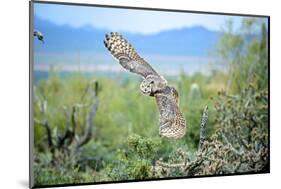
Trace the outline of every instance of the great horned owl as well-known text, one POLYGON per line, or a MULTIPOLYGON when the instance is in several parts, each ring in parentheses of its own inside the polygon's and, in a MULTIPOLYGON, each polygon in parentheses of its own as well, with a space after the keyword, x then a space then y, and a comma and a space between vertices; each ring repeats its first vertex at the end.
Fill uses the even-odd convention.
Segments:
POLYGON ((106 47, 110 52, 119 62, 123 67, 131 72, 141 75, 144 79, 140 85, 140 89, 143 94, 150 96, 155 97, 159 111, 160 126, 159 131, 160 136, 164 136, 170 138, 180 138, 184 136, 186 131, 186 122, 179 108, 179 100, 178 93, 175 88, 168 85, 168 83, 163 76, 159 75, 144 59, 139 56, 132 45, 117 32, 111 32, 105 36, 104 43, 106 47))

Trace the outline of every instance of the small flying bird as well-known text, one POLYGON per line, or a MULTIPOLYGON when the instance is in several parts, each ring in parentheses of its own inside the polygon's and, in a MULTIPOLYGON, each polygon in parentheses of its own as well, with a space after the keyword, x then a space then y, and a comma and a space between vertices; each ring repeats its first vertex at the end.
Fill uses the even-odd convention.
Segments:
POLYGON ((42 41, 43 44, 44 42, 44 38, 43 34, 39 31, 34 31, 34 37, 35 35, 38 39, 38 40, 42 41))

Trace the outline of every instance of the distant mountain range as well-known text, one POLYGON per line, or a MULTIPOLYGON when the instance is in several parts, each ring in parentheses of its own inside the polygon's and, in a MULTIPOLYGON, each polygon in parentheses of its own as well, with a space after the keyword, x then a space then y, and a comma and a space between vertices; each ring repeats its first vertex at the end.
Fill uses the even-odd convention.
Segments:
MULTIPOLYGON (((140 53, 153 54, 178 55, 191 56, 207 56, 211 49, 215 46, 220 34, 219 32, 211 31, 201 26, 196 26, 173 30, 168 30, 156 34, 146 35, 130 33, 122 33, 135 47, 140 53)), ((95 28, 89 25, 78 28, 74 28, 67 25, 57 25, 51 22, 35 16, 34 19, 34 28, 42 32, 46 43, 43 45, 36 39, 34 43, 36 52, 77 52, 78 50, 82 52, 107 52, 103 44, 104 34, 110 31, 95 28)))

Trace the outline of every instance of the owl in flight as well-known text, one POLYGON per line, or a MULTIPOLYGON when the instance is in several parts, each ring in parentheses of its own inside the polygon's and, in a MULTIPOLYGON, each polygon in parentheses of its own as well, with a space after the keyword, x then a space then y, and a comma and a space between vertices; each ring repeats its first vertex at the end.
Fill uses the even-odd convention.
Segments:
POLYGON ((110 52, 119 62, 123 68, 139 75, 144 78, 140 85, 140 89, 143 94, 148 96, 155 97, 160 115, 159 117, 160 123, 159 132, 160 136, 171 138, 180 138, 184 136, 186 131, 186 122, 179 108, 179 100, 178 93, 174 87, 169 86, 167 82, 164 77, 160 75, 141 57, 137 53, 132 45, 120 34, 116 32, 110 32, 112 33, 106 34, 104 42, 105 46, 110 52))

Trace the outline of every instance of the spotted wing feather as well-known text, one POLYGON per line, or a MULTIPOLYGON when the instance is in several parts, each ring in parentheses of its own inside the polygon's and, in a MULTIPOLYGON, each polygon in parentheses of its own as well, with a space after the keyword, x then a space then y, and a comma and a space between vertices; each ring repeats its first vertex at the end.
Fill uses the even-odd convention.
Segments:
POLYGON ((181 138, 185 135, 186 131, 186 122, 184 117, 180 110, 178 102, 178 96, 177 92, 173 87, 167 86, 165 89, 155 95, 156 100, 160 115, 159 119, 160 123, 159 134, 166 137, 171 138, 181 138))
POLYGON ((178 103, 178 94, 176 90, 172 87, 168 86, 165 79, 156 72, 144 59, 140 57, 131 44, 118 33, 114 32, 109 33, 111 34, 107 34, 104 43, 106 47, 125 69, 142 76, 146 79, 153 78, 153 80, 161 81, 165 85, 158 85, 161 86, 159 90, 155 90, 155 94, 149 96, 155 96, 160 115, 160 123, 159 134, 166 137, 171 138, 180 138, 184 136, 186 131, 186 122, 180 110, 178 103))
POLYGON ((119 62, 123 67, 131 72, 138 74, 144 77, 145 78, 149 75, 154 75, 160 77, 158 73, 142 58, 139 55, 135 50, 133 46, 125 39, 124 39, 122 35, 116 32, 112 32, 108 34, 106 34, 106 37, 104 41, 105 46, 110 52, 119 62))

